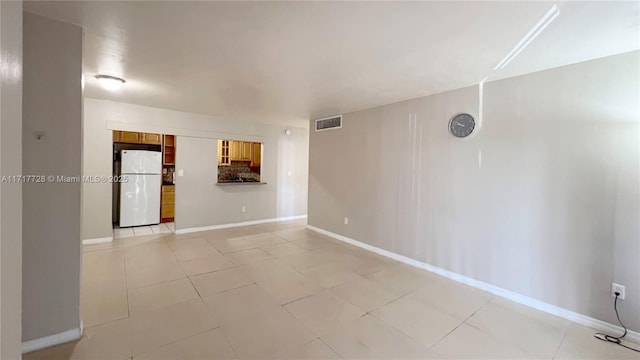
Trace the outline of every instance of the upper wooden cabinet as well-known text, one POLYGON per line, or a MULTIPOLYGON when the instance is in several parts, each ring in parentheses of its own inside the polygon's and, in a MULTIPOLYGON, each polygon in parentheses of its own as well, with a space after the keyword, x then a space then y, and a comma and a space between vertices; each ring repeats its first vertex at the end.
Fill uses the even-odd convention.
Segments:
POLYGON ((242 142, 241 145, 241 151, 240 160, 251 160, 252 158, 252 143, 250 142, 242 142))
POLYGON ((141 133, 137 132, 121 131, 114 131, 113 134, 113 141, 115 142, 132 143, 137 143, 137 144, 141 143, 141 139, 142 139, 141 133))
POLYGON ((151 133, 141 133, 142 137, 141 142, 143 144, 154 144, 161 145, 162 143, 162 136, 161 134, 151 133))
POLYGON ((163 135, 164 140, 162 152, 163 152, 163 165, 175 165, 176 149, 176 144, 175 135, 163 135))
POLYGON ((226 166, 230 165, 230 141, 228 140, 218 140, 218 165, 222 166, 226 166))
POLYGON ((119 131, 115 130, 117 131, 113 131, 113 141, 123 143, 147 144, 160 145, 162 144, 162 137, 160 134, 150 133, 133 132, 127 131, 119 131))
POLYGON ((241 160, 242 152, 242 142, 229 140, 230 154, 230 160, 232 161, 236 161, 241 160))
POLYGON ((250 161, 252 166, 259 166, 261 161, 261 151, 262 145, 261 143, 230 140, 218 140, 218 165, 223 166, 230 165, 231 161, 250 161))
POLYGON ((260 166, 261 162, 261 152, 262 144, 260 143, 252 143, 252 151, 251 162, 251 166, 260 166))

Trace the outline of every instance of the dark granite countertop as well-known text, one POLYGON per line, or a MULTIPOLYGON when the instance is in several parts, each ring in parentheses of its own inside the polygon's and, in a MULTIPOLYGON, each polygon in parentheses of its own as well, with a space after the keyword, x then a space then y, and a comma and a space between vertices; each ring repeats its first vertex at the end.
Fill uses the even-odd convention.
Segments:
POLYGON ((220 182, 216 183, 216 185, 221 186, 240 185, 264 185, 268 184, 266 182, 248 181, 223 181, 225 182, 220 182))

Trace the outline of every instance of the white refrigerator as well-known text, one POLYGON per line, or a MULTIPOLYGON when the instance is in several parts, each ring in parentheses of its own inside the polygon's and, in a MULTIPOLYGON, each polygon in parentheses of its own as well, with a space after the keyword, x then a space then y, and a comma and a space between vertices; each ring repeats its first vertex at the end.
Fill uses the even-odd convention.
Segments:
POLYGON ((138 226, 142 225, 157 224, 160 222, 160 203, 161 199, 162 167, 161 152, 141 150, 121 150, 120 175, 125 179, 120 185, 120 212, 119 223, 120 227, 138 226))

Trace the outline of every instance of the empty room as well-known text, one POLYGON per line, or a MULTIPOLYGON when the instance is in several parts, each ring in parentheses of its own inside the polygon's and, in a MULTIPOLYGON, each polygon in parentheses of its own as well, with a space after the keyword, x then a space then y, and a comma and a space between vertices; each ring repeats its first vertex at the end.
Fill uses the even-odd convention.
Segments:
POLYGON ((290 359, 640 359, 640 1, 0 1, 0 356, 1 360, 290 359))

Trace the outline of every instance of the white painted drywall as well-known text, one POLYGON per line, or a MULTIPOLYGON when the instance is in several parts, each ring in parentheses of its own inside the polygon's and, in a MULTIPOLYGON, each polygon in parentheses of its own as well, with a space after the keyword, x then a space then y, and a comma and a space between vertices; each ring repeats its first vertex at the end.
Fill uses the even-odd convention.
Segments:
MULTIPOLYGON (((23 118, 22 129, 23 173, 31 175, 48 175, 80 176, 82 161, 82 28, 24 12, 24 45, 23 118), (41 139, 36 138, 38 131, 44 135, 41 139)), ((81 183, 29 182, 23 184, 23 255, 22 338, 23 342, 79 328, 80 272, 81 244, 81 183)))
MULTIPOLYGON (((83 127, 83 176, 112 176, 113 159, 112 154, 112 132, 106 129, 106 122, 99 113, 100 109, 91 105, 91 99, 85 99, 83 127)), ((82 240, 112 237, 112 206, 111 202, 112 184, 108 183, 97 182, 83 184, 83 201, 82 240)))
MULTIPOLYGON (((22 187, 20 183, 12 183, 2 182, 0 188, 0 359, 19 359, 21 354, 22 267, 22 187)), ((22 5, 21 1, 9 2, 0 2, 0 53, 2 64, 0 77, 0 176, 18 175, 22 173, 22 151, 21 147, 22 119, 22 5)))
POLYGON ((310 133, 309 224, 387 250, 564 308, 612 323, 616 323, 609 292, 612 281, 626 285, 627 299, 620 304, 626 325, 640 331, 640 232, 638 220, 640 216, 640 93, 639 52, 632 52, 484 84, 484 124, 471 138, 460 140, 448 134, 447 123, 459 111, 478 115, 478 87, 471 87, 344 115, 343 129, 310 133), (343 217, 350 217, 349 225, 343 224, 343 217))
MULTIPOLYGON (((85 99, 84 155, 85 175, 111 175, 112 129, 161 133, 177 135, 176 170, 183 170, 185 176, 176 178, 176 229, 183 229, 306 214, 307 206, 308 162, 308 129, 291 127, 292 133, 289 137, 283 133, 287 127, 253 123, 239 122, 203 115, 94 99, 85 99), (215 185, 217 180, 217 140, 221 138, 256 141, 264 143, 262 178, 268 185, 244 185, 221 187, 215 185), (244 214, 239 210, 243 205, 248 209, 244 214)), ((99 238, 111 235, 111 186, 85 184, 83 209, 84 216, 83 239, 99 238)))

